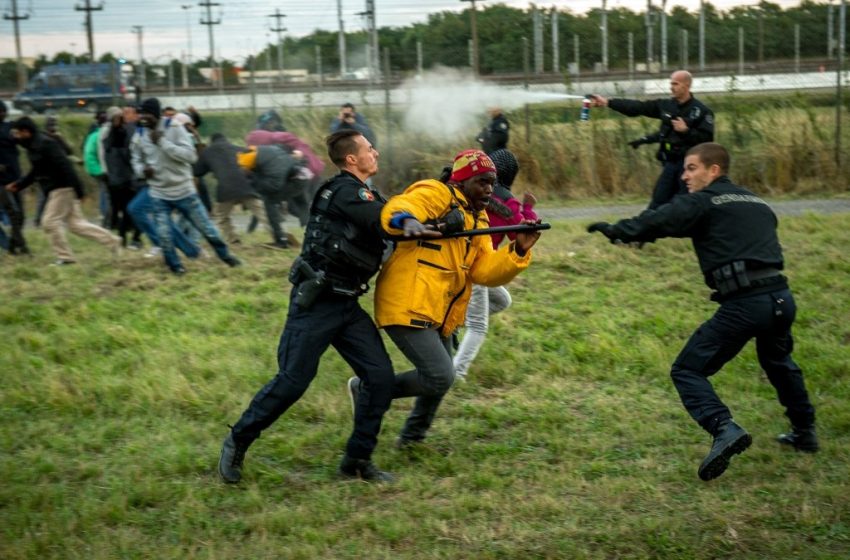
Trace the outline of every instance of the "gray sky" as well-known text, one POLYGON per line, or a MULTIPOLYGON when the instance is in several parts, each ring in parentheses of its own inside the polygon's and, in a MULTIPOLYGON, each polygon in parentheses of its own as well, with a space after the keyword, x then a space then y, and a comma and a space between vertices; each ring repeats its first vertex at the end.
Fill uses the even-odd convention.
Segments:
MULTIPOLYGON (((91 0, 91 6, 103 5, 103 10, 92 13, 96 56, 108 51, 134 61, 138 54, 136 35, 130 32, 133 25, 142 25, 144 55, 146 60, 180 58, 189 52, 189 37, 191 33, 191 54, 194 60, 209 55, 208 26, 200 25, 199 20, 205 13, 196 0, 91 0)), ((248 53, 259 51, 275 39, 269 29, 276 23, 269 15, 277 9, 288 15, 282 22, 289 36, 304 36, 316 29, 338 31, 337 0, 215 0, 220 6, 213 8, 213 20, 221 19, 222 24, 213 26, 217 55, 241 62, 248 53)), ((82 53, 88 50, 84 24, 84 13, 73 9, 85 4, 85 0, 17 0, 19 15, 29 15, 29 19, 20 22, 23 56, 52 55, 59 51, 82 53)), ((378 26, 400 26, 427 19, 428 14, 446 10, 464 10, 470 3, 456 0, 375 0, 378 26)), ((365 0, 342 0, 344 25, 347 31, 363 29, 365 20, 357 14, 365 9, 365 0)), ((579 13, 601 6, 601 0, 557 0, 536 2, 543 8, 557 7, 579 13)), ((14 57, 15 53, 12 21, 0 20, 0 58, 14 57)), ((646 0, 607 0, 610 8, 624 7, 641 12, 646 6, 646 0)), ((712 4, 722 10, 738 5, 756 5, 758 0, 714 0, 712 4)), ((679 5, 696 12, 700 0, 668 0, 668 8, 679 5)), ((529 7, 529 1, 501 0, 504 4, 522 8, 529 7)), ((0 0, 1 13, 11 15, 11 0, 0 0)), ((800 0, 772 0, 782 6, 798 5, 800 0)), ((496 4, 496 0, 489 0, 478 5, 496 4)), ((660 6, 662 0, 653 0, 654 6, 660 6)))

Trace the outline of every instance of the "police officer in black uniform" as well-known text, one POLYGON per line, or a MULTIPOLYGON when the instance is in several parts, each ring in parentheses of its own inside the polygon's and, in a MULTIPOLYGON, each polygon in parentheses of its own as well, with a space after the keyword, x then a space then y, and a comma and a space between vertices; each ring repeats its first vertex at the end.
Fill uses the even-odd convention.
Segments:
POLYGON ((245 453, 253 441, 303 395, 316 374, 321 356, 331 344, 349 364, 360 379, 360 392, 355 404, 355 425, 339 469, 340 475, 372 481, 392 481, 391 475, 378 469, 371 461, 383 417, 391 402, 394 374, 391 361, 373 320, 359 305, 358 297, 368 291, 368 280, 378 271, 385 246, 380 216, 385 200, 364 183, 377 172, 378 153, 361 133, 349 129, 333 133, 327 140, 329 156, 341 172, 320 187, 312 204, 303 247, 290 272, 290 280, 293 284, 287 318, 278 348, 279 372, 256 395, 224 441, 219 463, 219 473, 225 482, 239 482, 245 453))
POLYGON ((484 127, 477 137, 477 141, 482 145, 482 150, 488 154, 500 149, 506 149, 509 139, 510 124, 499 107, 492 107, 487 110, 492 120, 484 127))
POLYGON ((725 471, 732 456, 745 450, 751 443, 751 436, 733 421, 731 413, 714 391, 708 379, 739 353, 750 339, 755 338, 758 360, 774 388, 792 426, 792 432, 778 436, 779 442, 801 451, 814 452, 819 449, 815 429, 815 412, 806 390, 802 372, 790 356, 793 346, 791 328, 796 312, 794 299, 783 274, 783 257, 776 231, 778 219, 768 205, 751 192, 732 183, 727 176, 730 158, 725 148, 715 143, 704 143, 687 151, 683 178, 690 194, 674 198, 671 203, 614 224, 599 222, 588 227, 589 232, 600 231, 613 242, 650 242, 662 237, 691 237, 706 284, 714 290, 711 298, 721 304, 714 316, 696 330, 673 364, 671 375, 686 410, 714 438, 712 448, 697 471, 701 480, 712 480, 725 471))
POLYGON ((672 97, 643 101, 616 98, 608 99, 600 95, 590 95, 592 106, 606 106, 627 116, 644 116, 662 120, 658 134, 645 136, 638 140, 628 143, 633 147, 646 143, 659 143, 657 158, 662 163, 663 169, 657 180, 649 206, 650 210, 670 201, 676 194, 684 194, 686 190, 681 180, 685 153, 692 147, 704 142, 711 142, 714 138, 714 116, 710 109, 691 94, 692 75, 687 71, 679 70, 670 75, 670 86, 672 97))

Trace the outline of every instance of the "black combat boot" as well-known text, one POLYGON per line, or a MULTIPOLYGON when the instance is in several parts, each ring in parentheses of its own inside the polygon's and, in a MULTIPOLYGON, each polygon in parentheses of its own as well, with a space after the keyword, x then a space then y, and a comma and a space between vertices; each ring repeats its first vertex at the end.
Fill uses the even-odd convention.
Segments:
POLYGON ((244 460, 245 454, 250 444, 239 443, 235 440, 231 431, 224 440, 219 461, 218 468, 219 473, 223 481, 229 483, 237 483, 241 480, 242 474, 241 472, 244 460))
POLYGON ((232 268, 240 267, 243 263, 238 258, 232 255, 228 255, 228 256, 222 259, 226 264, 232 268))
POLYGON ((390 473, 379 470, 369 459, 357 459, 350 457, 346 454, 343 458, 338 469, 338 474, 345 478, 359 478, 367 482, 390 483, 394 482, 394 478, 390 473))
POLYGON ((781 444, 792 446, 795 450, 811 453, 816 453, 819 449, 819 445, 816 433, 815 427, 801 428, 796 426, 792 426, 792 432, 780 434, 776 440, 781 444))
POLYGON ((710 451, 701 464, 698 470, 698 477, 704 481, 708 481, 718 477, 724 473, 728 466, 732 456, 740 453, 747 449, 752 443, 752 437, 742 428, 729 418, 719 426, 710 451))

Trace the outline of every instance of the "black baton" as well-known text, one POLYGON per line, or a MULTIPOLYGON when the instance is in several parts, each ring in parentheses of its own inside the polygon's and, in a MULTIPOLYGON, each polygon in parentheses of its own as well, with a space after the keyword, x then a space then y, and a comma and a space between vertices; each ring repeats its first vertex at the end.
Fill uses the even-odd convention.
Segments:
POLYGON ((517 233, 546 230, 551 229, 550 223, 537 223, 535 224, 522 224, 507 226, 501 226, 460 231, 442 235, 441 237, 418 236, 412 236, 408 237, 401 235, 397 235, 389 236, 389 239, 396 241, 431 240, 437 241, 443 239, 495 234, 501 233, 505 234, 510 233, 517 233))

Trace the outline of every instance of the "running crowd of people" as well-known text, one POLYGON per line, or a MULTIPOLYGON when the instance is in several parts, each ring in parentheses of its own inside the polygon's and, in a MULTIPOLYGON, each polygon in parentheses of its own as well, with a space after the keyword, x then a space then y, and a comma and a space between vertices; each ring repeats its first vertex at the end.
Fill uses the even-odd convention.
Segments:
MULTIPOLYGON (((380 161, 374 132, 350 103, 343 104, 326 137, 327 156, 339 172, 323 181, 324 164, 306 142, 286 130, 278 112, 265 111, 240 147, 218 132, 206 146, 198 132, 202 120, 193 108, 180 113, 151 97, 135 108, 112 107, 98 116, 84 142, 82 163, 100 187, 101 225, 88 222, 81 211, 82 185, 54 119, 42 131, 28 116, 6 124, 6 107, 0 102, 0 200, 12 230, 9 236, 0 227, 0 245, 14 255, 30 254, 23 232, 22 191, 38 180, 42 193, 36 214, 62 267, 76 262, 64 230, 99 242, 114 252, 142 247, 144 235, 172 274, 186 274, 180 253, 191 259, 201 255, 200 238, 204 238, 221 261, 234 268, 242 263, 230 250, 242 242, 230 216, 239 205, 271 233, 270 248, 300 248, 288 276, 292 285, 287 318, 278 344, 278 373, 258 391, 224 438, 217 468, 224 482, 240 482, 247 449, 302 396, 316 375, 321 355, 332 345, 356 373, 347 381, 355 423, 338 468, 339 475, 381 483, 395 478, 372 463, 383 417, 394 399, 414 398, 414 405, 395 443, 403 450, 424 441, 440 405, 454 382, 464 380, 486 337, 490 315, 506 310, 513 301, 505 285, 531 264, 533 249, 541 235, 534 194, 513 195, 512 187, 521 166, 507 146, 509 124, 499 108, 490 109, 491 122, 477 138, 484 148, 459 151, 437 179, 419 180, 388 200, 371 185, 380 161), (382 328, 414 368, 396 373, 378 329, 382 328), (374 320, 358 304, 375 274, 374 320), (303 238, 283 229, 283 206, 305 228, 303 238), (16 146, 28 153, 32 169, 21 177, 16 146), (203 177, 211 173, 218 182, 213 203, 203 177), (493 226, 508 226, 507 230, 475 232, 493 226)), ((763 200, 729 180, 730 153, 713 140, 714 114, 690 94, 692 75, 679 70, 670 76, 672 97, 644 102, 590 95, 593 106, 661 120, 660 132, 629 144, 657 143, 662 170, 648 208, 638 216, 615 223, 599 222, 587 227, 620 245, 639 246, 666 237, 691 237, 711 297, 721 305, 713 317, 697 329, 673 364, 671 375, 685 408, 714 441, 697 474, 705 481, 721 476, 732 458, 750 446, 753 437, 736 423, 708 380, 754 338, 760 365, 775 388, 793 428, 777 441, 800 451, 818 451, 814 412, 799 367, 791 358, 795 303, 786 279, 775 214, 763 200)))

